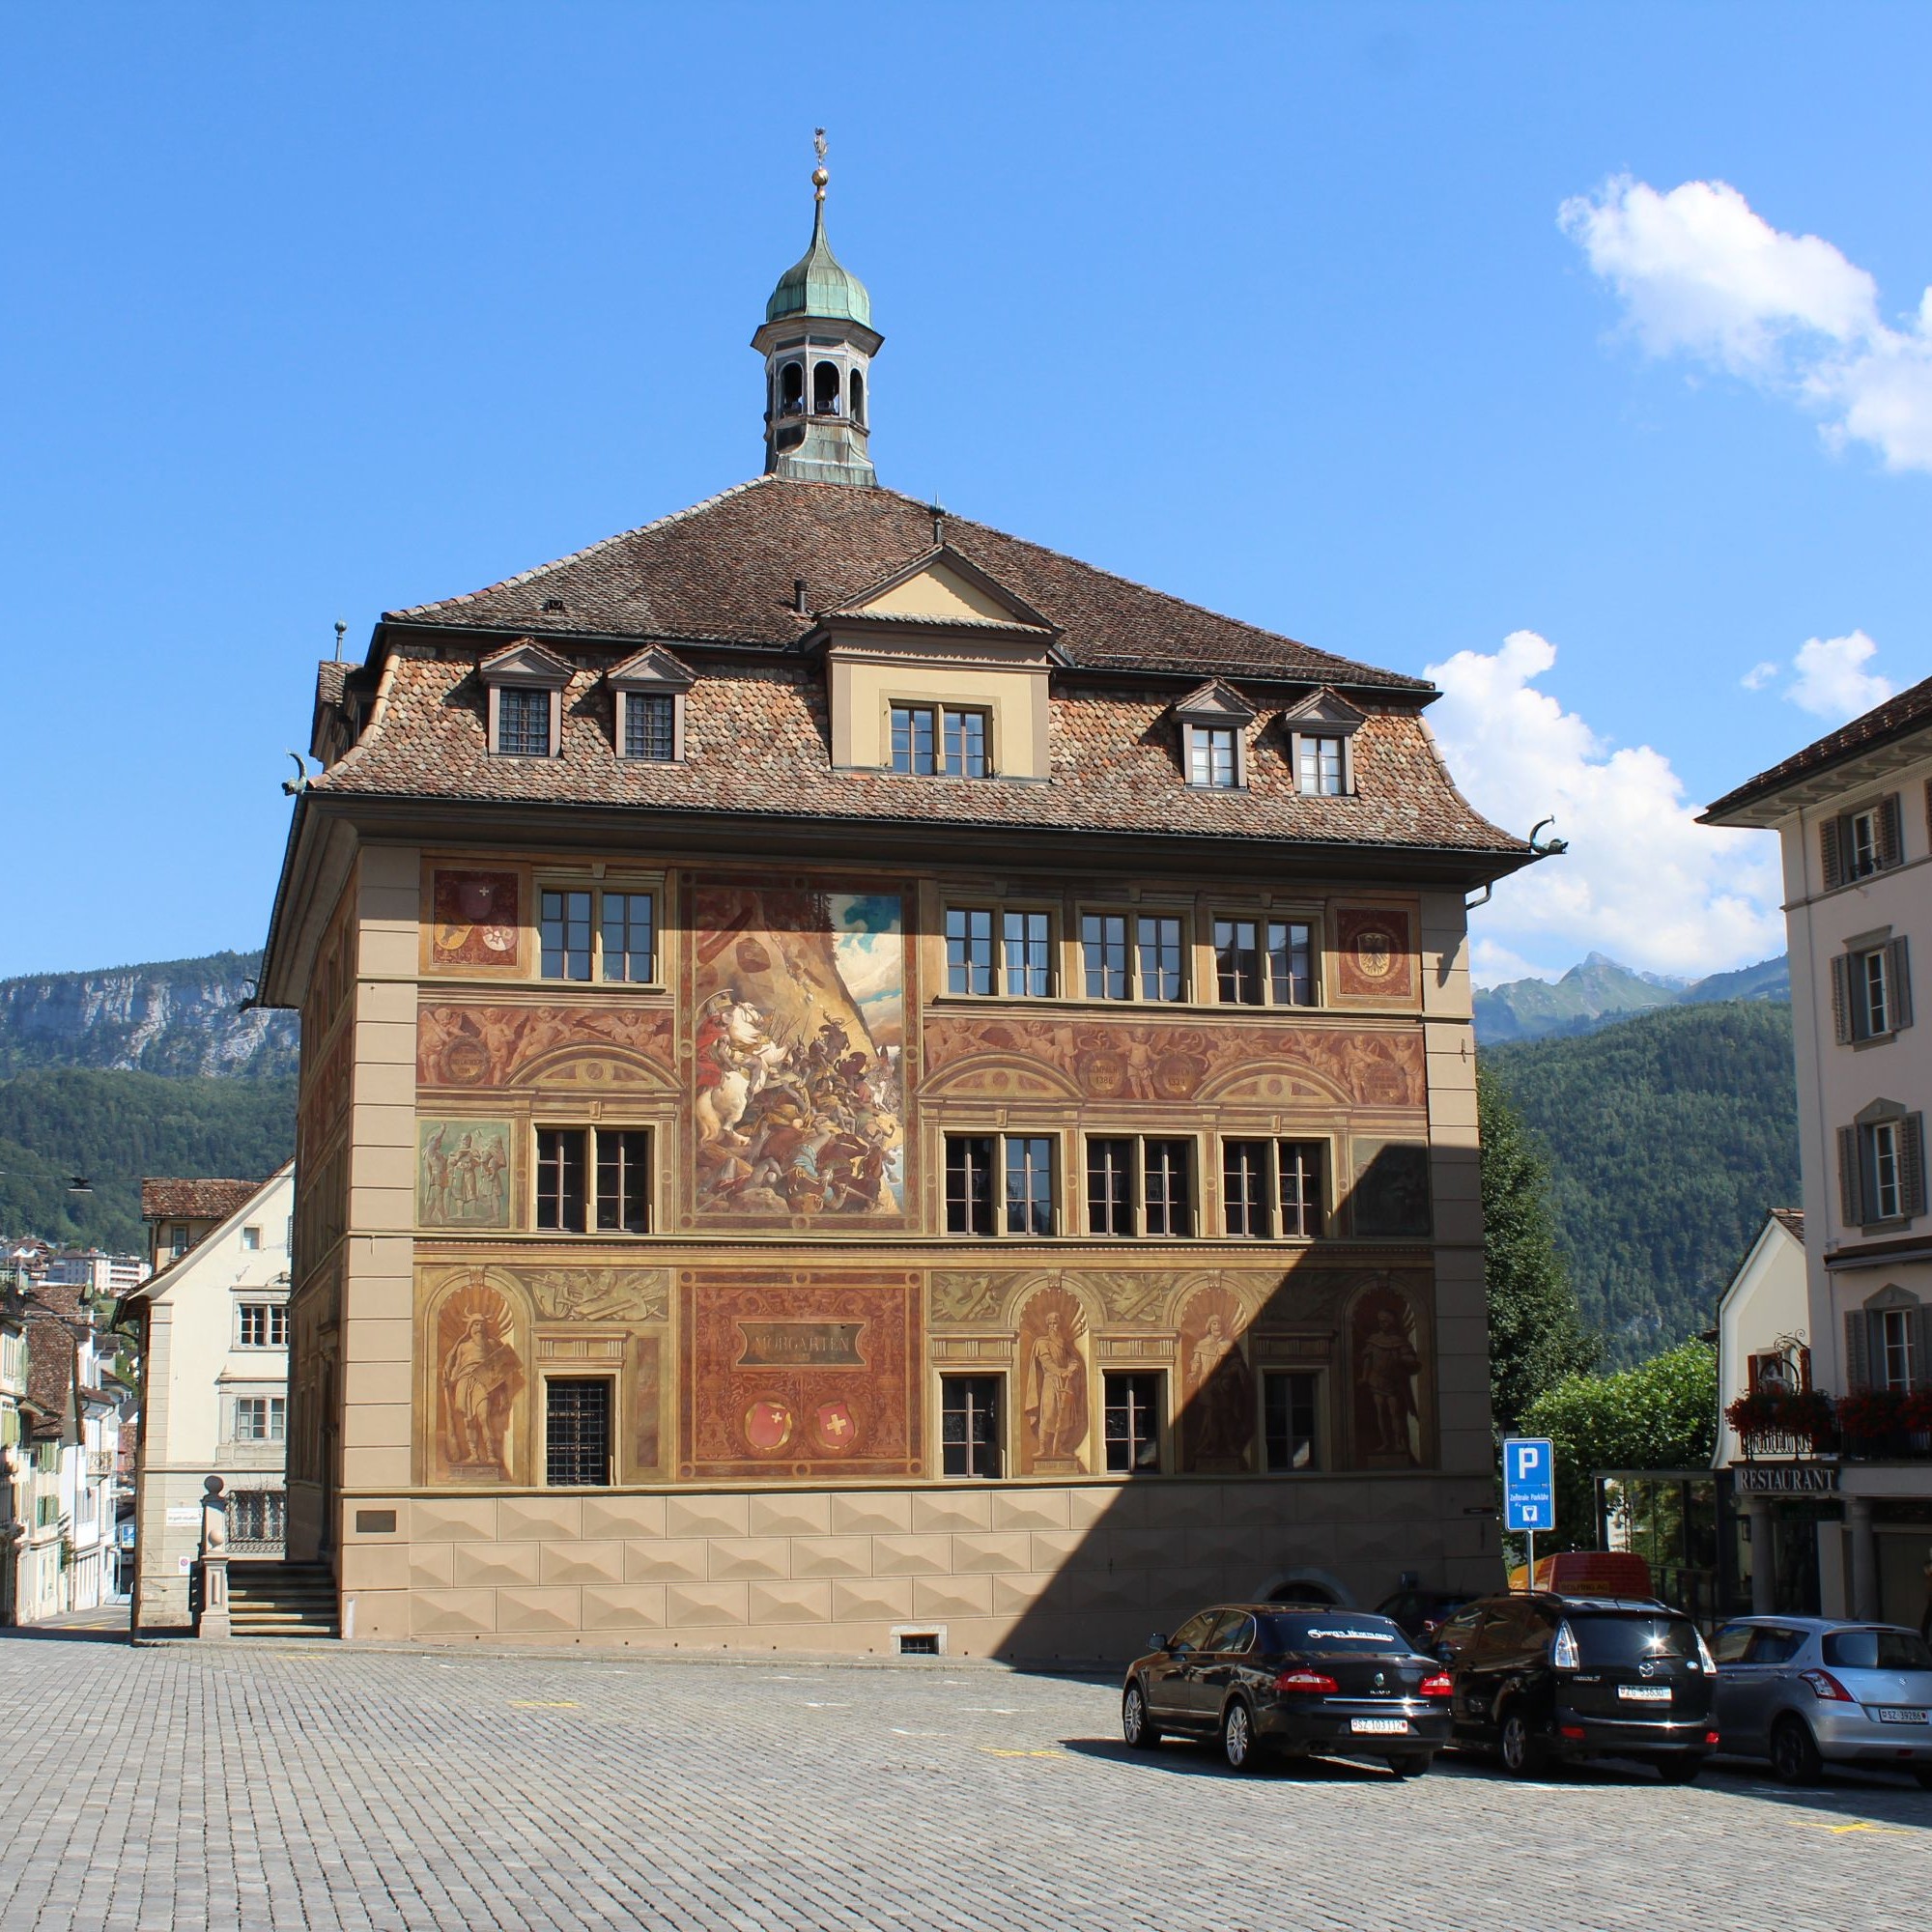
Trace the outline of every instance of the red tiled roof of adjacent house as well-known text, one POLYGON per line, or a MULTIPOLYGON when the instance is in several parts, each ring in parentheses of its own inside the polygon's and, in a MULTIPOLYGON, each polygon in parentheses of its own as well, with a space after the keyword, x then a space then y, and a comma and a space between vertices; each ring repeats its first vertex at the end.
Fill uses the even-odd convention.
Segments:
MULTIPOLYGON (((475 592, 385 613, 393 621, 541 636, 611 637, 789 646, 810 630, 813 618, 794 609, 794 582, 803 579, 807 612, 831 612, 935 548, 935 507, 898 493, 766 476, 735 487, 706 501, 475 592)), ((1427 682, 1342 658, 1181 600, 981 524, 943 514, 944 543, 1051 621, 1071 663, 1084 668, 1180 672, 1197 679, 1211 672, 1432 694, 1427 682)))
POLYGON ((1717 822, 1729 814, 1769 798, 1791 783, 1932 724, 1932 677, 1899 693, 1845 725, 1821 738, 1737 787, 1708 807, 1699 822, 1717 822))
POLYGON ((475 648, 416 643, 397 654, 385 702, 358 744, 310 787, 324 793, 542 804, 591 804, 689 810, 1037 830, 1148 829, 1180 836, 1467 850, 1489 855, 1522 855, 1526 847, 1481 817, 1454 787, 1421 718, 1412 708, 1372 708, 1354 740, 1355 796, 1310 796, 1296 790, 1285 731, 1271 719, 1254 738, 1246 786, 1235 791, 1186 785, 1168 695, 1091 684, 1054 693, 1049 726, 1050 781, 919 776, 832 767, 823 675, 804 661, 727 662, 706 669, 686 696, 685 758, 667 763, 614 756, 612 702, 598 664, 580 662, 562 697, 562 755, 546 759, 491 756, 486 744, 487 694, 475 674, 475 648))
POLYGON ((1804 1217, 1802 1209, 1790 1208, 1775 1208, 1771 1210, 1773 1217, 1791 1235, 1802 1243, 1804 1239, 1804 1217))
POLYGON ((92 1319, 86 1303, 86 1290, 78 1284, 43 1282, 35 1285, 31 1292, 29 1313, 41 1313, 66 1321, 91 1325, 92 1319))
POLYGON ((64 1320, 30 1316, 26 1323, 28 1365, 26 1400, 46 1422, 62 1423, 70 1407, 74 1381, 76 1346, 72 1331, 64 1320))
POLYGON ((141 1202, 143 1219, 152 1222, 170 1220, 222 1220, 240 1209, 264 1183, 260 1180, 226 1179, 143 1179, 141 1202))

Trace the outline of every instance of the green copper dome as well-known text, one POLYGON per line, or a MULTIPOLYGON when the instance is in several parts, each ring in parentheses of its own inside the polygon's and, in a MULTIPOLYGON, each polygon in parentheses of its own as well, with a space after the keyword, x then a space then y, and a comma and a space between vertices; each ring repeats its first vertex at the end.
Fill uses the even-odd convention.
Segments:
POLYGON ((816 206, 811 242, 805 256, 781 277, 766 306, 767 323, 793 316, 854 321, 869 328, 871 325, 869 295, 865 285, 836 260, 824 233, 824 209, 822 200, 816 206))

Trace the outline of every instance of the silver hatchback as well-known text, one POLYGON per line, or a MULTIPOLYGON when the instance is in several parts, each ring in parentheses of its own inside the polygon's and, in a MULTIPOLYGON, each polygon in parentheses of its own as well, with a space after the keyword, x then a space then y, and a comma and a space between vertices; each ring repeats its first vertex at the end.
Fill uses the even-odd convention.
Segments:
POLYGON ((1733 1621, 1720 1629, 1713 1649, 1717 1663, 1716 1713, 1725 1753, 1770 1758, 1776 1776, 1789 1784, 1816 1783, 1828 1762, 1907 1771, 1932 1789, 1932 1650, 1917 1633, 1903 1627, 1818 1618, 1755 1616, 1733 1621))

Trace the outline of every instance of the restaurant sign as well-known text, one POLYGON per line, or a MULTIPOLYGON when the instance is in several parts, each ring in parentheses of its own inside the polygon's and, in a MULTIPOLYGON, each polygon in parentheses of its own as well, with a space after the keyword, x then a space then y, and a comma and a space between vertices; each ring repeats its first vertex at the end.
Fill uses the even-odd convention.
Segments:
POLYGON ((1838 1486, 1838 1465, 1831 1463, 1794 1462, 1790 1463, 1749 1463, 1733 1465, 1736 1492, 1743 1494, 1804 1494, 1836 1492, 1838 1486))

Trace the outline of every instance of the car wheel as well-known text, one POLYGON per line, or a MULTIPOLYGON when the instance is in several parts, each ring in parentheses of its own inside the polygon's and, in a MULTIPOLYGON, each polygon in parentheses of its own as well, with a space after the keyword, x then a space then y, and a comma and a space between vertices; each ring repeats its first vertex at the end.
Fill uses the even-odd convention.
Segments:
POLYGON ((1505 1769, 1513 1776, 1523 1777, 1540 1776, 1548 1764, 1547 1747, 1531 1727, 1524 1710, 1520 1706, 1513 1706, 1504 1713, 1500 1740, 1501 1756, 1505 1769))
POLYGON ((1656 1768, 1662 1780, 1667 1784, 1686 1784, 1695 1779, 1704 1765, 1700 1754, 1682 1753, 1656 1760, 1656 1768))
POLYGON ((1252 1716, 1246 1704, 1236 1698, 1229 1704, 1222 1720, 1221 1739, 1223 1757, 1229 1769, 1238 1773, 1254 1769, 1259 1759, 1259 1747, 1255 1733, 1252 1716))
POLYGON ((1775 1725, 1770 1740, 1771 1764, 1775 1775, 1782 1782, 1793 1785, 1815 1785, 1822 1777, 1823 1760, 1807 1725, 1797 1716, 1786 1716, 1775 1725))
POLYGON ((1409 1779, 1429 1773, 1433 1763, 1433 1753, 1416 1753, 1388 1759, 1389 1769, 1398 1779, 1409 1779))
POLYGON ((1133 1748, 1148 1749, 1155 1747, 1161 1742, 1161 1734, 1149 1712, 1144 1692, 1139 1683, 1131 1683, 1123 1695, 1122 1718, 1122 1734, 1126 1744, 1133 1748))

